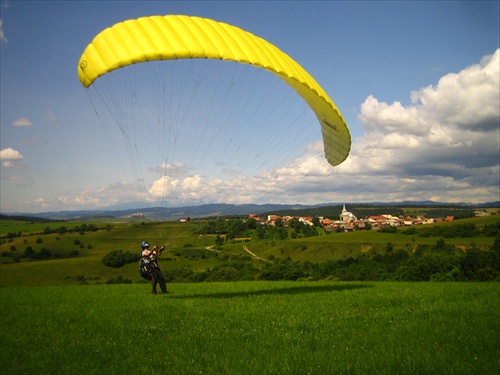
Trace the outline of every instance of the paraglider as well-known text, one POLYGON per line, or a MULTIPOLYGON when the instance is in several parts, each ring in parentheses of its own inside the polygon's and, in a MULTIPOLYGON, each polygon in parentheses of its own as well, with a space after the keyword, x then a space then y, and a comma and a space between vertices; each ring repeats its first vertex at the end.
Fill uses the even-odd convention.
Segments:
POLYGON ((210 59, 232 61, 255 66, 266 70, 278 76, 294 89, 307 103, 318 119, 322 132, 325 158, 333 166, 339 165, 346 159, 350 151, 351 141, 349 130, 339 110, 327 94, 311 75, 289 56, 267 41, 237 27, 205 18, 175 15, 145 17, 119 23, 99 33, 87 47, 78 62, 78 76, 83 86, 88 88, 100 77, 112 71, 134 64, 158 60, 197 59, 210 59))

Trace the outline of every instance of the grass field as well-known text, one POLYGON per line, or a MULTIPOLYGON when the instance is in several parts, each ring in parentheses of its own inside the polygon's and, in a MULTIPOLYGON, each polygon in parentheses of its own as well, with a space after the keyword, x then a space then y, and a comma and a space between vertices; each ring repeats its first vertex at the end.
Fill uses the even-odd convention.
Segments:
POLYGON ((500 374, 500 283, 400 283, 270 282, 254 281, 225 283, 170 284, 171 295, 149 295, 150 286, 146 284, 0 288, 1 343, 0 366, 3 374, 304 374, 500 374))

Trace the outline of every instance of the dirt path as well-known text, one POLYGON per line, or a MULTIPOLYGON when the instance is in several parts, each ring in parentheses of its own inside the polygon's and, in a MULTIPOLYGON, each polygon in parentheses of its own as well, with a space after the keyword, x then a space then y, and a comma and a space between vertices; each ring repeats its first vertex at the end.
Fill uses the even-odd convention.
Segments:
POLYGON ((253 257, 260 260, 268 262, 266 261, 269 261, 265 259, 258 256, 249 250, 247 246, 245 245, 243 245, 243 249, 249 254, 253 257))
MULTIPOLYGON (((258 256, 251 251, 250 251, 246 245, 243 245, 243 249, 251 256, 256 259, 267 262, 270 260, 267 260, 258 256)), ((222 252, 214 249, 214 246, 208 246, 204 248, 206 249, 206 250, 218 253, 222 252)))

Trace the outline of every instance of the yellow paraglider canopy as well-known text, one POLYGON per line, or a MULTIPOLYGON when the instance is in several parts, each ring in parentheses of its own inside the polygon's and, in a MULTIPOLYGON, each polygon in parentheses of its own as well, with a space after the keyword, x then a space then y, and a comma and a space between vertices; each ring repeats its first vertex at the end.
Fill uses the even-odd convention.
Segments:
POLYGON ((80 59, 78 66, 78 75, 82 84, 87 88, 99 77, 109 72, 132 64, 154 60, 166 60, 198 58, 203 59, 218 59, 250 64, 267 70, 277 75, 285 81, 305 100, 316 115, 321 125, 326 159, 333 166, 340 164, 346 159, 350 151, 351 139, 348 128, 340 112, 334 103, 311 75, 289 56, 267 41, 237 27, 203 18, 178 15, 144 17, 119 23, 99 33, 87 47, 80 59))

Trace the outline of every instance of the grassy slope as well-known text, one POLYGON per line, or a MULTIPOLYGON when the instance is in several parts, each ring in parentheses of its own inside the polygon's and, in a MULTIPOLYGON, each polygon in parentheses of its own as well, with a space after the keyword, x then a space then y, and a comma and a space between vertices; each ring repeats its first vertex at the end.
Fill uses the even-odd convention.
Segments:
MULTIPOLYGON (((74 282, 77 275, 82 275, 91 280, 103 282, 119 275, 137 282, 143 281, 138 274, 136 263, 114 270, 101 264, 103 256, 112 250, 119 249, 138 253, 138 244, 146 239, 152 244, 161 244, 168 243, 168 250, 163 255, 162 265, 166 271, 188 265, 196 271, 202 271, 216 266, 225 255, 248 255, 243 249, 244 244, 255 254, 265 259, 272 255, 278 258, 289 256, 295 260, 319 262, 334 258, 342 258, 358 255, 363 252, 382 251, 388 242, 392 243, 396 249, 401 248, 411 251, 419 244, 435 244, 439 237, 422 238, 400 234, 379 233, 375 231, 369 231, 350 233, 338 233, 309 238, 283 241, 255 240, 224 245, 217 258, 211 257, 204 259, 189 259, 175 254, 184 254, 189 249, 203 249, 214 244, 214 236, 198 236, 193 234, 197 223, 124 223, 114 224, 112 231, 100 230, 96 232, 56 234, 40 235, 47 226, 53 229, 65 226, 69 229, 82 224, 77 222, 47 223, 38 223, 34 224, 2 220, 0 227, 2 236, 8 233, 23 231, 23 236, 9 240, 4 240, 0 246, 0 254, 15 246, 20 254, 30 245, 36 252, 45 247, 54 253, 66 256, 73 250, 79 250, 79 257, 54 260, 28 262, 24 260, 18 264, 0 264, 0 286, 63 285, 74 282), (41 239, 43 243, 37 243, 37 239, 41 239), (74 241, 80 242, 77 246, 74 241)), ((450 238, 445 241, 460 247, 469 246, 474 243, 481 248, 488 248, 494 242, 492 237, 476 237, 472 238, 450 238)), ((462 220, 456 223, 474 222, 478 227, 497 222, 499 217, 488 217, 462 220)), ((105 227, 107 223, 95 223, 100 227, 105 227)), ((453 225, 453 223, 434 224, 437 225, 453 225)))
POLYGON ((47 373, 76 374, 143 374, 162 373, 185 374, 319 374, 498 374, 500 370, 500 340, 498 334, 500 327, 500 289, 498 283, 412 283, 237 282, 231 283, 177 284, 171 286, 172 295, 151 297, 147 285, 119 285, 12 288, 0 288, 2 334, 0 340, 0 366, 3 374, 43 374, 47 373))

